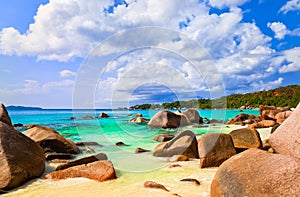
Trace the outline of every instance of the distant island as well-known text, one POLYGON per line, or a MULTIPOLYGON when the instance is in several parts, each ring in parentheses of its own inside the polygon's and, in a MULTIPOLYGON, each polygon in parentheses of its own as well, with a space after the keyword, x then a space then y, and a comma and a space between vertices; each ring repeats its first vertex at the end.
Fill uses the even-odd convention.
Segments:
POLYGON ((272 106, 283 107, 287 106, 291 108, 295 108, 300 101, 300 85, 288 85, 290 86, 281 87, 274 89, 266 91, 261 91, 252 93, 242 94, 234 94, 216 99, 210 100, 212 99, 197 99, 186 101, 180 101, 168 102, 160 104, 141 104, 129 107, 133 110, 136 109, 154 109, 158 108, 171 109, 194 108, 203 109, 224 108, 224 101, 226 101, 226 108, 231 109, 250 109, 257 108, 261 105, 267 105, 272 106))
POLYGON ((8 111, 9 110, 42 110, 42 108, 38 107, 31 107, 19 106, 15 106, 11 105, 13 106, 8 106, 6 107, 8 111))

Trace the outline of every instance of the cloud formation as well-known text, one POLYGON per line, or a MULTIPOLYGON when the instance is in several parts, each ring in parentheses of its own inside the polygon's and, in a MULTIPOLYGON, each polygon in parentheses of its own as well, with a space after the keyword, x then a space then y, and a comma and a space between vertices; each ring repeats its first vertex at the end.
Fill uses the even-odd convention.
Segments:
POLYGON ((290 11, 295 11, 300 10, 300 0, 291 0, 289 1, 285 4, 285 5, 280 8, 279 12, 283 12, 285 14, 290 11))

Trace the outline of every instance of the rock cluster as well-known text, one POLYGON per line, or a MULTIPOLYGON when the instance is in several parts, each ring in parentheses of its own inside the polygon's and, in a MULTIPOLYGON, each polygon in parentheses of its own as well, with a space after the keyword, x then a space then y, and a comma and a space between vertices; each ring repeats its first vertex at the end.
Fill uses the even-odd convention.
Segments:
POLYGON ((13 128, 10 118, 4 105, 2 103, 0 106, 0 173, 0 189, 6 190, 15 188, 32 179, 40 176, 44 172, 45 164, 45 159, 43 149, 37 144, 32 140, 23 134, 13 128))
MULTIPOLYGON (((297 107, 290 115, 271 135, 267 144, 265 143, 266 150, 272 149, 273 153, 256 148, 252 148, 234 156, 222 163, 219 168, 212 182, 211 189, 211 197, 228 196, 298 196, 300 193, 300 145, 299 141, 300 137, 300 103, 297 107)), ((285 108, 281 109, 269 107, 270 108, 260 108, 262 117, 265 119, 275 119, 276 115, 283 112, 287 113, 285 108)))

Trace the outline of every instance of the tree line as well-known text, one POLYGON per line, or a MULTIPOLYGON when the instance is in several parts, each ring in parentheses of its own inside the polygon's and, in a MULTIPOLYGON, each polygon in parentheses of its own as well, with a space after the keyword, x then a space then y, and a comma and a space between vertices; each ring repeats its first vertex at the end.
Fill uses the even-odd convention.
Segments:
POLYGON ((292 108, 297 106, 300 101, 300 85, 288 85, 290 86, 281 87, 274 89, 270 90, 244 94, 234 94, 216 99, 203 99, 203 98, 186 101, 180 101, 168 102, 160 104, 146 104, 136 105, 129 108, 132 109, 155 109, 159 108, 170 109, 195 108, 203 109, 222 108, 234 109, 238 109, 242 106, 250 106, 254 108, 258 107, 261 105, 268 105, 272 106, 283 107, 287 106, 292 108))

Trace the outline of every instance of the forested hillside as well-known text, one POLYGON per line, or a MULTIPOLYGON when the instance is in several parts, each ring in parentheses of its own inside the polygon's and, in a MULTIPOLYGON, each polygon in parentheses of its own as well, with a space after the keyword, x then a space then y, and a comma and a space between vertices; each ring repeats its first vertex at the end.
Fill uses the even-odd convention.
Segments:
POLYGON ((243 106, 259 107, 261 105, 273 105, 279 107, 289 106, 290 107, 295 107, 300 101, 300 85, 291 85, 289 86, 281 87, 274 89, 270 90, 244 94, 235 94, 213 100, 207 99, 203 99, 184 101, 178 101, 160 104, 150 105, 152 104, 145 104, 133 106, 132 105, 131 109, 147 109, 162 108, 168 109, 191 108, 209 109, 214 108, 222 108, 226 107, 228 108, 237 109, 243 106))

